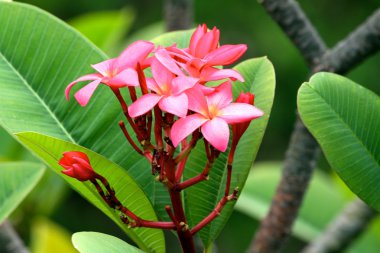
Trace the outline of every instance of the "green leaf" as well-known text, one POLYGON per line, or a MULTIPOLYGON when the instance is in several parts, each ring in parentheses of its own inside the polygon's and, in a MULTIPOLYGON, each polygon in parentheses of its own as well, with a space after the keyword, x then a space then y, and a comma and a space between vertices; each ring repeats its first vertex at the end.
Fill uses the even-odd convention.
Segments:
POLYGON ((354 193, 375 209, 380 210, 380 100, 378 96, 372 92, 344 77, 335 74, 325 73, 318 73, 312 77, 309 83, 304 83, 301 87, 298 94, 298 106, 302 120, 318 142, 331 166, 344 181, 354 193))
POLYGON ((79 31, 96 45, 103 50, 107 52, 114 49, 121 41, 123 37, 130 29, 134 20, 135 16, 134 11, 130 8, 120 9, 122 10, 112 11, 103 11, 87 13, 80 16, 74 18, 68 21, 69 24, 79 31))
POLYGON ((62 153, 68 151, 81 151, 87 154, 95 171, 106 178, 115 190, 118 198, 125 206, 137 215, 146 220, 157 220, 154 210, 149 200, 141 189, 129 175, 125 170, 98 154, 87 149, 69 142, 46 136, 37 133, 26 132, 22 133, 18 133, 17 136, 21 142, 36 153, 40 157, 56 172, 60 175, 76 190, 88 200, 102 211, 109 217, 139 245, 143 249, 148 252, 165 252, 165 242, 162 230, 146 228, 136 228, 130 229, 119 219, 119 214, 109 207, 102 199, 93 185, 89 182, 80 182, 61 173, 62 168, 58 164, 58 160, 62 157, 62 153))
POLYGON ((144 189, 148 196, 153 195, 154 185, 148 163, 131 148, 119 128, 118 121, 124 118, 117 101, 108 87, 101 85, 97 90, 89 103, 86 107, 82 107, 73 99, 69 102, 65 101, 64 90, 69 83, 82 75, 94 72, 89 65, 107 59, 103 53, 77 32, 63 22, 49 14, 37 8, 19 3, 0 2, 0 23, 2 27, 0 31, 0 93, 3 97, 0 101, 0 123, 8 132, 13 133, 28 131, 36 132, 68 141, 91 149, 123 167, 144 189), (147 173, 140 173, 145 167, 147 173))
POLYGON ((43 165, 35 163, 25 162, 9 162, 5 163, 1 163, 0 166, 0 225, 21 202, 26 196, 35 186, 42 176, 45 170, 43 165))
MULTIPOLYGON (((275 84, 275 76, 273 66, 266 57, 262 57, 245 61, 241 63, 234 68, 242 74, 245 79, 245 83, 236 82, 232 85, 235 99, 241 91, 249 91, 255 94, 255 106, 264 111, 265 115, 258 119, 253 121, 241 140, 237 148, 233 165, 233 170, 231 188, 239 187, 239 190, 243 188, 251 166, 255 158, 267 124, 271 110, 274 96, 275 84)), ((209 180, 198 184, 186 190, 186 208, 190 224, 194 226, 212 211, 223 196, 225 188, 227 157, 228 151, 220 155, 209 174, 209 180)), ((200 235, 206 247, 212 243, 218 235, 227 221, 233 210, 234 202, 229 202, 224 208, 219 216, 212 223, 201 230, 200 235)), ((194 177, 202 171, 206 160, 203 145, 199 144, 192 152, 190 156, 185 170, 184 177, 189 178, 194 177)))
POLYGON ((176 44, 178 48, 184 48, 188 47, 190 40, 191 37, 194 30, 195 29, 189 29, 191 30, 187 30, 170 32, 163 34, 153 39, 152 42, 156 44, 156 45, 160 45, 164 47, 167 47, 176 44))
POLYGON ((81 253, 105 253, 103 252, 112 253, 144 253, 139 249, 134 247, 116 237, 109 235, 101 233, 93 232, 79 232, 72 235, 72 241, 76 249, 81 253))
MULTIPOLYGON (((293 228, 294 235, 304 240, 309 241, 313 239, 321 233, 326 228, 329 223, 342 209, 346 203, 345 199, 340 192, 339 187, 332 179, 317 171, 314 175, 304 199, 302 207, 293 228), (322 200, 324 204, 323 208, 319 208, 322 200)), ((275 162, 262 162, 254 165, 253 169, 248 177, 245 187, 236 205, 236 209, 258 220, 264 218, 268 211, 274 194, 281 177, 281 163, 275 162)))

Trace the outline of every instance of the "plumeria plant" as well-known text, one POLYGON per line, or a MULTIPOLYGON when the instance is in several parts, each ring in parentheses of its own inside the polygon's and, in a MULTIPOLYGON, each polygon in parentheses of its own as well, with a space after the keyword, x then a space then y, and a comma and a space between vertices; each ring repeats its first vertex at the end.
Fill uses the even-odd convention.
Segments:
POLYGON ((236 80, 244 82, 244 78, 238 71, 231 69, 220 69, 216 66, 224 66, 233 63, 240 58, 247 49, 247 45, 219 45, 219 30, 215 27, 210 31, 205 24, 198 26, 191 37, 188 48, 179 48, 175 45, 165 48, 146 41, 136 41, 127 48, 116 58, 97 63, 91 67, 99 73, 90 74, 80 77, 66 87, 66 97, 69 101, 71 89, 79 82, 91 81, 75 93, 74 97, 81 106, 87 106, 95 90, 101 83, 109 87, 114 94, 132 131, 130 134, 123 121, 119 121, 119 125, 126 139, 134 150, 149 162, 151 168, 142 168, 141 173, 150 173, 167 188, 171 204, 164 207, 171 221, 154 221, 146 220, 130 210, 120 202, 115 191, 106 178, 94 171, 86 154, 75 150, 65 152, 59 163, 64 169, 63 173, 80 181, 90 181, 108 206, 120 213, 120 219, 131 228, 142 227, 174 230, 177 234, 184 252, 195 252, 193 237, 204 227, 214 220, 221 212, 226 203, 237 199, 238 187, 231 189, 231 184, 234 156, 239 141, 252 120, 262 117, 264 113, 254 106, 254 95, 249 92, 240 94, 233 103, 232 82, 236 80), (223 196, 212 211, 194 226, 190 227, 184 210, 181 192, 207 179, 221 152, 226 152, 230 138, 229 125, 232 125, 232 142, 228 152, 227 177, 223 196), (197 144, 204 145, 204 168, 198 175, 185 179, 183 175, 191 152, 197 144), (123 88, 127 88, 131 104, 127 103, 121 92, 123 88), (217 86, 210 86, 208 81, 222 81, 217 86), (150 71, 151 77, 146 74, 150 71))
MULTIPOLYGON (((110 235, 93 232, 79 232, 72 236, 73 246, 82 253, 101 253, 132 252, 165 253, 172 245, 165 242, 164 231, 173 232, 178 242, 171 251, 188 253, 197 252, 213 252, 213 245, 235 208, 254 219, 261 219, 272 202, 272 206, 254 238, 250 235, 252 252, 277 252, 289 234, 310 178, 319 145, 331 166, 357 196, 369 206, 357 200, 352 206, 357 215, 351 215, 352 205, 331 226, 331 231, 321 232, 342 208, 346 200, 336 191, 331 191, 333 183, 317 174, 315 183, 310 185, 311 199, 307 200, 292 233, 306 242, 322 235, 306 252, 313 252, 313 245, 334 245, 340 240, 342 249, 351 241, 350 235, 358 235, 380 208, 380 119, 380 103, 377 95, 344 77, 329 73, 317 73, 299 88, 297 103, 299 116, 287 155, 279 186, 273 201, 269 193, 276 185, 281 165, 276 162, 250 174, 251 169, 266 129, 273 103, 276 80, 273 65, 265 56, 241 61, 249 45, 241 44, 225 45, 219 42, 223 34, 218 28, 200 24, 195 29, 165 33, 149 41, 139 40, 129 44, 117 57, 111 59, 75 29, 53 16, 35 7, 20 3, 0 0, 0 112, 0 126, 31 151, 79 193, 107 216, 125 232, 138 248, 110 235), (356 226, 346 226, 347 214, 356 226), (326 208, 320 208, 321 198, 326 204, 326 208), (348 238, 333 239, 347 234, 348 238)), ((43 175, 45 169, 38 163, 1 163, 0 171, 0 235, 4 234, 2 223, 43 175)), ((310 28, 308 24, 301 34, 290 32, 291 36, 303 36, 296 44, 307 48, 306 59, 312 61, 313 70, 325 69, 343 72, 348 68, 339 52, 357 51, 360 55, 347 65, 376 50, 370 47, 362 52, 354 43, 354 37, 375 38, 377 19, 370 18, 369 22, 371 29, 359 28, 360 32, 349 37, 349 43, 340 43, 336 50, 309 54, 305 33, 310 28), (335 53, 341 66, 334 70, 330 62, 335 53)), ((59 198, 50 193, 42 199, 43 206, 59 198)), ((231 237, 230 248, 244 247, 231 237)), ((291 1, 286 1, 287 8, 300 8, 291 1)), ((299 27, 300 17, 290 30, 299 27)), ((280 12, 285 10, 270 7, 271 11, 280 12)), ((238 233, 245 233, 246 225, 238 233)), ((287 18, 283 28, 289 25, 287 18)))

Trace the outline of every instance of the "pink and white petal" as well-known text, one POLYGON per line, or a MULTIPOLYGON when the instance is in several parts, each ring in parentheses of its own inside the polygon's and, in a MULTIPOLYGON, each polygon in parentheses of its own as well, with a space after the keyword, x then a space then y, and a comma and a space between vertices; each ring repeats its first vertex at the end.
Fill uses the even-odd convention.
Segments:
POLYGON ((179 143, 189 135, 192 133, 206 122, 209 120, 199 114, 193 114, 183 118, 181 118, 174 123, 171 129, 170 137, 174 146, 176 147, 179 143))
POLYGON ((197 78, 190 77, 184 76, 181 76, 174 78, 171 83, 171 89, 173 94, 176 95, 177 95, 185 91, 186 90, 191 88, 195 86, 195 84, 200 80, 197 78))
POLYGON ((128 68, 124 70, 116 75, 108 81, 107 85, 111 87, 119 88, 127 86, 139 86, 139 81, 138 74, 136 70, 131 68, 128 68))
POLYGON ((151 94, 146 94, 141 97, 138 99, 128 107, 128 111, 129 115, 133 118, 140 116, 146 113, 150 110, 159 102, 162 97, 156 94, 149 93, 151 94))
POLYGON ((206 24, 202 24, 204 25, 199 25, 195 31, 192 35, 189 46, 189 51, 191 55, 195 56, 196 47, 197 47, 199 41, 207 31, 207 27, 206 24))
POLYGON ((194 87, 185 91, 185 92, 188 97, 188 109, 201 114, 205 117, 209 117, 208 106, 206 99, 202 91, 198 87, 194 87))
POLYGON ((201 130, 204 137, 211 145, 217 149, 222 152, 226 151, 228 145, 229 139, 230 134, 228 124, 224 120, 217 117, 216 117, 211 120, 207 122, 202 126, 201 130))
POLYGON ((165 67, 161 62, 156 59, 155 58, 152 62, 151 67, 153 77, 159 87, 169 85, 175 76, 172 72, 165 67))
POLYGON ((163 65, 171 72, 179 76, 183 76, 184 74, 181 70, 176 63, 176 62, 165 49, 160 49, 162 50, 158 50, 155 54, 156 59, 163 65))
POLYGON ((130 67, 134 68, 138 62, 140 62, 144 61, 147 56, 152 52, 154 48, 154 44, 150 42, 142 40, 138 40, 140 41, 136 41, 130 45, 121 53, 117 59, 117 67, 120 69, 124 69, 130 67))
POLYGON ((244 54, 248 47, 244 44, 239 44, 237 45, 224 45, 215 50, 208 54, 204 59, 208 61, 207 66, 226 65, 231 64, 237 60, 244 54))
POLYGON ((244 79, 238 71, 231 69, 219 69, 212 67, 206 67, 204 68, 203 68, 200 75, 200 79, 203 81, 212 81, 221 80, 226 78, 230 78, 233 81, 238 80, 244 83, 244 79))
POLYGON ((86 81, 92 80, 91 81, 99 79, 99 81, 102 77, 101 75, 97 74, 89 74, 81 77, 72 82, 66 87, 65 92, 66 99, 69 100, 69 95, 71 90, 73 86, 79 82, 86 81))
POLYGON ((94 92, 100 83, 102 81, 99 79, 88 84, 76 92, 74 96, 75 98, 81 106, 86 106, 94 92))
POLYGON ((221 109, 229 105, 233 100, 232 88, 230 80, 225 82, 216 87, 214 92, 207 96, 207 100, 209 105, 213 105, 220 109, 221 109))
POLYGON ((172 96, 164 97, 160 100, 159 105, 159 106, 161 110, 175 115, 182 118, 186 116, 187 115, 188 107, 188 98, 186 94, 182 93, 182 94, 176 96, 172 96))
POLYGON ((251 120, 260 117, 264 115, 264 112, 252 105, 244 103, 231 103, 231 104, 224 108, 220 111, 222 113, 218 116, 223 119, 228 123, 231 124, 250 121, 251 120))
POLYGON ((91 65, 91 67, 97 71, 105 77, 109 77, 110 73, 112 73, 113 72, 116 59, 117 58, 112 58, 114 59, 109 59, 99 63, 91 65))

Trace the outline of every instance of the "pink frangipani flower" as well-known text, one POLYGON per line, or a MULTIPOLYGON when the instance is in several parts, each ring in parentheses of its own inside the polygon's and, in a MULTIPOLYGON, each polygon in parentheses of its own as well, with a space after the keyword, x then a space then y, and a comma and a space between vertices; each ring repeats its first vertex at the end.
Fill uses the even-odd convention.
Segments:
POLYGON ((227 81, 219 86, 211 95, 205 97, 200 89, 194 88, 187 91, 189 99, 189 109, 195 113, 178 120, 173 124, 171 131, 171 139, 175 147, 185 138, 201 126, 201 131, 205 139, 214 147, 218 150, 223 152, 227 149, 229 138, 229 129, 228 124, 232 124, 250 121, 263 115, 263 112, 252 105, 245 103, 231 103, 233 98, 232 97, 231 82, 227 81))
POLYGON ((156 59, 152 59, 151 67, 153 78, 147 78, 147 87, 155 93, 145 94, 128 107, 129 114, 132 118, 145 114, 150 110, 158 103, 161 110, 175 115, 179 117, 185 117, 188 110, 188 98, 185 91, 193 87, 197 83, 199 79, 185 76, 178 67, 177 72, 181 76, 177 76, 170 71, 156 59))
POLYGON ((81 77, 70 83, 65 90, 66 98, 68 101, 71 88, 79 82, 86 81, 92 81, 76 92, 74 96, 81 106, 85 106, 100 83, 102 83, 114 89, 129 86, 139 86, 139 81, 136 69, 137 64, 142 62, 152 51, 154 47, 152 43, 145 41, 137 41, 133 43, 122 52, 119 57, 107 60, 91 66, 99 73, 89 74, 81 77))
MULTIPOLYGON (((183 49, 179 49, 175 46, 168 47, 167 49, 172 57, 177 60, 178 64, 188 72, 192 76, 200 78, 200 82, 214 81, 228 78, 234 81, 235 80, 244 81, 243 77, 236 71, 232 69, 219 69, 214 66, 222 66, 231 64, 240 58, 248 48, 245 44, 219 46, 219 31, 215 26, 212 30, 208 31, 207 26, 205 24, 197 26, 198 27, 193 34, 190 41, 189 48, 183 49)), ((162 63, 172 71, 173 71, 170 67, 165 65, 164 59, 166 56, 159 53, 157 57, 162 63)))

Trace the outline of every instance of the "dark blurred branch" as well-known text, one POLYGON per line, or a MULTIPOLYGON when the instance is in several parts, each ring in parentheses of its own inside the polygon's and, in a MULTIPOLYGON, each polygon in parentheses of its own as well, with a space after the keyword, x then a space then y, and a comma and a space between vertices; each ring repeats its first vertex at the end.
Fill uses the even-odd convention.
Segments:
POLYGON ((10 223, 6 220, 3 224, 0 225, 0 252, 5 253, 29 253, 29 252, 15 231, 10 223))
POLYGON ((367 20, 348 36, 340 42, 330 51, 325 55, 321 61, 321 64, 315 68, 315 72, 322 70, 338 73, 345 73, 359 64, 369 56, 378 51, 380 47, 380 9, 377 9, 367 20))
POLYGON ((263 253, 279 252, 283 246, 291 231, 292 225, 298 214, 298 210, 302 203, 303 197, 309 183, 315 164, 316 158, 318 157, 319 149, 317 143, 299 119, 297 119, 288 149, 286 155, 282 176, 275 195, 269 212, 264 220, 263 220, 254 240, 251 245, 250 252, 263 253))
POLYGON ((376 211, 369 207, 364 203, 361 200, 357 199, 346 206, 342 213, 337 216, 336 218, 321 235, 302 251, 302 253, 332 253, 345 252, 345 249, 358 237, 359 237, 376 215, 376 211))
POLYGON ((309 66, 315 66, 320 58, 326 51, 326 46, 315 29, 307 18, 297 2, 293 0, 257 0, 261 3, 268 13, 277 23, 293 42, 300 52, 309 66))
POLYGON ((164 10, 166 25, 166 30, 169 31, 188 29, 193 25, 193 0, 165 0, 164 10))
MULTIPOLYGON (((305 127, 298 116, 287 151, 283 169, 283 173, 269 212, 263 221, 251 245, 249 252, 256 253, 273 253, 280 252, 291 232, 292 226, 301 205, 316 163, 319 151, 318 144, 305 127)), ((321 71, 325 70, 333 72, 344 73, 355 66, 367 57, 379 50, 379 41, 380 37, 379 28, 379 10, 354 32, 330 51, 326 53, 324 44, 311 24, 307 19, 296 2, 292 0, 262 0, 261 2, 269 14, 275 19, 296 45, 308 63, 314 71, 321 71)))

